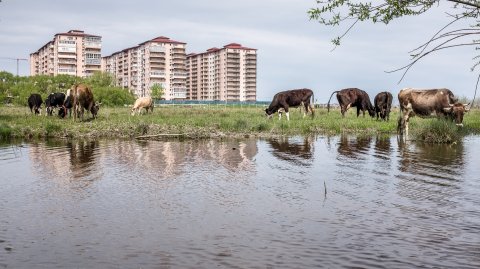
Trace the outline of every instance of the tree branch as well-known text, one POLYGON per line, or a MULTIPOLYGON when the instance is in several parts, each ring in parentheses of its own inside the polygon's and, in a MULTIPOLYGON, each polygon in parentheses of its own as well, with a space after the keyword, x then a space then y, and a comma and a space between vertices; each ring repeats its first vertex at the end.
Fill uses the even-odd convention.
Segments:
POLYGON ((480 9, 480 3, 477 2, 479 1, 475 1, 475 3, 467 2, 468 1, 456 0, 446 0, 448 1, 456 3, 461 4, 472 7, 479 9, 480 9))

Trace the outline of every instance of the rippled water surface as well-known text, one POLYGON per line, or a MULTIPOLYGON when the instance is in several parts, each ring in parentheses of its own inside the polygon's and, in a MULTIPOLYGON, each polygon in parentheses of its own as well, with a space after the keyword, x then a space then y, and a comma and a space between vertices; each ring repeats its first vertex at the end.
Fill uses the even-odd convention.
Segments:
POLYGON ((275 139, 168 141, 61 141, 0 145, 0 268, 480 268, 480 136, 468 137, 462 142, 454 145, 427 145, 398 142, 395 136, 385 138, 340 136, 336 137, 299 137, 275 139))

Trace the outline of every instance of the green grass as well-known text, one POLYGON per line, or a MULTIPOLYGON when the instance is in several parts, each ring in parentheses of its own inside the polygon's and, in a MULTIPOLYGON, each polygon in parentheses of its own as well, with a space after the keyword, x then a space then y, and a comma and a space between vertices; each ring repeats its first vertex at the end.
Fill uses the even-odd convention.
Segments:
MULTIPOLYGON (((369 117, 356 117, 356 109, 351 109, 347 112, 346 117, 342 118, 339 110, 331 110, 329 114, 325 109, 317 109, 314 120, 309 116, 303 118, 303 114, 297 109, 291 109, 289 122, 284 116, 280 122, 276 114, 270 121, 265 116, 263 107, 200 106, 173 106, 155 107, 153 114, 131 116, 129 107, 101 108, 97 119, 74 122, 71 118, 61 119, 55 116, 50 117, 32 115, 26 107, 12 107, 0 106, 0 136, 14 138, 71 137, 112 137, 125 138, 146 135, 173 134, 182 134, 189 137, 201 138, 206 137, 239 136, 271 136, 317 134, 338 134, 345 133, 365 135, 396 134, 397 126, 398 111, 392 111, 389 122, 375 120, 369 117)), ((465 116, 464 123, 465 127, 461 129, 455 128, 451 130, 460 135, 480 133, 480 110, 472 110, 465 116)), ((421 119, 413 116, 410 121, 410 129, 412 133, 417 129, 426 126, 426 122, 439 122, 435 119, 421 119)), ((441 133, 445 130, 434 126, 427 127, 423 139, 429 138, 428 131, 441 133)), ((90 118, 90 114, 86 114, 86 119, 90 118)))

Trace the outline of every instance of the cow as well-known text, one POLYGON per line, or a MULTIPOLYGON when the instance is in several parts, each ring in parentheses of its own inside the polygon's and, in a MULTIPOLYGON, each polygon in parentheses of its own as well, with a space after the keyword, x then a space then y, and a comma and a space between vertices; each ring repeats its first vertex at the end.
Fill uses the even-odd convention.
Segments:
POLYGON ((65 94, 60 92, 58 93, 52 93, 47 97, 45 101, 46 111, 46 115, 52 115, 55 108, 57 107, 61 107, 64 105, 65 99, 65 94))
POLYGON ((41 106, 43 102, 41 95, 37 93, 34 93, 30 95, 28 99, 28 105, 30 109, 31 113, 35 113, 35 115, 40 114, 41 116, 41 106))
POLYGON ((365 116, 365 110, 368 110, 369 115, 373 118, 375 115, 375 110, 373 106, 370 101, 369 95, 364 91, 357 88, 346 88, 348 89, 343 89, 339 91, 334 91, 331 95, 327 104, 327 111, 329 112, 330 105, 330 101, 333 94, 337 93, 337 99, 339 103, 341 110, 342 117, 345 117, 345 112, 351 107, 357 107, 357 117, 360 115, 360 109, 363 113, 364 118, 365 116))
MULTIPOLYGON (((266 115, 270 119, 274 113, 278 111, 281 112, 283 108, 285 112, 287 120, 289 120, 289 107, 298 107, 303 103, 305 109, 304 114, 304 118, 310 110, 312 118, 314 117, 314 110, 311 104, 311 99, 313 100, 314 95, 312 90, 304 88, 305 89, 297 89, 279 92, 275 94, 271 103, 268 108, 265 109, 266 115)), ((279 119, 281 119, 281 113, 279 113, 279 119)))
POLYGON ((142 108, 144 108, 146 109, 146 113, 148 113, 149 108, 153 114, 154 102, 153 104, 153 99, 150 97, 139 97, 135 102, 131 110, 131 115, 134 116, 136 112, 139 114, 141 113, 142 108))
POLYGON ((389 116, 393 99, 392 93, 385 91, 377 94, 374 99, 374 104, 376 116, 377 121, 379 118, 386 121, 389 121, 389 116))
POLYGON ((61 118, 65 118, 67 114, 68 113, 71 118, 71 114, 73 106, 73 99, 71 95, 70 94, 70 90, 68 90, 63 105, 59 108, 58 115, 61 118))
POLYGON ((93 94, 91 87, 84 84, 76 84, 71 87, 67 92, 67 100, 69 97, 72 102, 72 106, 74 117, 74 122, 77 118, 79 114, 83 121, 84 109, 91 112, 93 119, 97 117, 98 110, 100 104, 95 102, 93 94))
POLYGON ((408 126, 409 118, 416 115, 422 117, 436 116, 439 118, 447 118, 452 120, 459 126, 463 126, 463 114, 469 111, 468 104, 464 104, 457 102, 458 100, 449 89, 421 89, 405 88, 399 92, 398 96, 400 107, 400 116, 398 122, 397 130, 401 136, 402 135, 408 136, 408 126))

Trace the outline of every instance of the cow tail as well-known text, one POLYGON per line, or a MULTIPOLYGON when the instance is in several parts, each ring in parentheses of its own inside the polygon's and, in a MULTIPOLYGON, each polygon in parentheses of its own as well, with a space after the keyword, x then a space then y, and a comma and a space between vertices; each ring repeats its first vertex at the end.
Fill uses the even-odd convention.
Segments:
POLYGON ((340 92, 338 91, 334 91, 331 95, 327 104, 327 112, 329 112, 330 104, 331 97, 336 93, 340 92))

